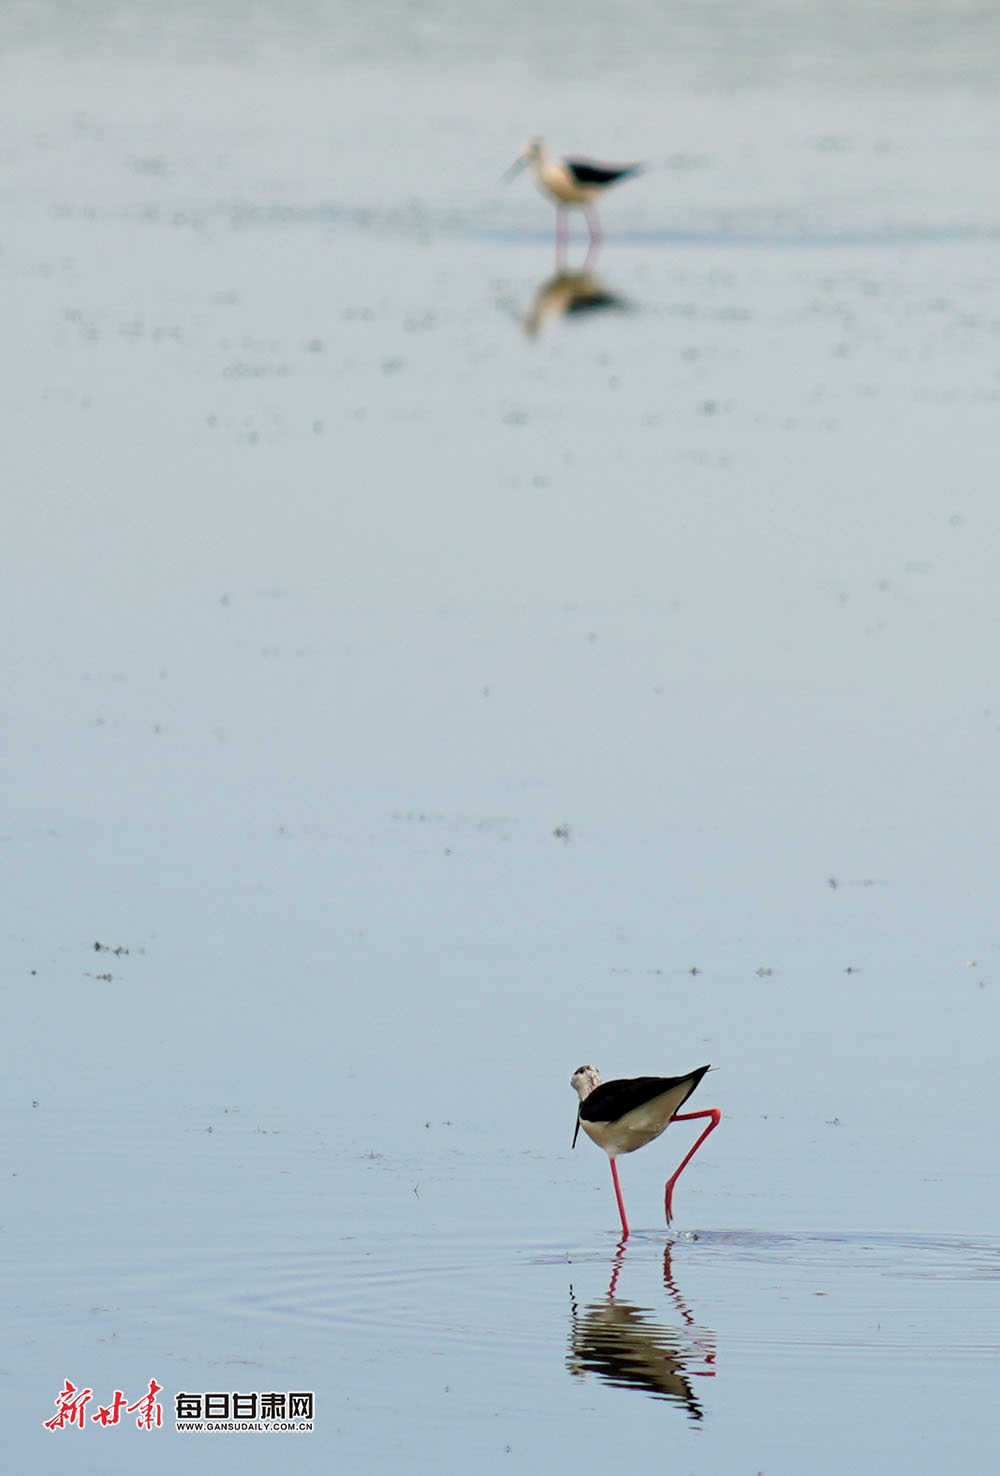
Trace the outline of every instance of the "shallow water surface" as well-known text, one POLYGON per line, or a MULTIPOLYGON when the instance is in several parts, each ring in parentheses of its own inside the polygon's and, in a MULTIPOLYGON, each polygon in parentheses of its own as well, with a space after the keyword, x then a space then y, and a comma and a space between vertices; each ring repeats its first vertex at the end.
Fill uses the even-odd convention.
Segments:
MULTIPOLYGON (((1000 1293, 1000 1239, 988 1236, 727 1229, 638 1229, 621 1245, 607 1226, 611 1194, 596 1199, 589 1224, 565 1235, 567 1155, 470 1150, 438 1123, 414 1159, 344 1152, 334 1118, 305 1131, 295 1118, 250 1125, 235 1111, 212 1123, 139 1115, 131 1132, 112 1121, 82 1121, 88 1152, 51 1130, 37 1108, 31 1123, 36 1162, 55 1170, 59 1192, 34 1174, 7 1229, 21 1281, 7 1320, 17 1371, 7 1377, 31 1401, 39 1428, 65 1376, 101 1395, 156 1379, 167 1391, 316 1389, 316 1432, 297 1441, 295 1463, 320 1470, 330 1451, 362 1469, 383 1470, 403 1457, 418 1470, 474 1464, 501 1470, 509 1456, 525 1469, 564 1462, 567 1429, 603 1464, 640 1459, 661 1444, 694 1472, 718 1470, 752 1447, 759 1469, 792 1470, 807 1450, 813 1470, 871 1469, 907 1450, 913 1469, 928 1471, 951 1450, 974 1450, 995 1374, 1000 1293), (74 1199, 78 1212, 71 1227, 38 1211, 59 1198, 74 1199), (934 1395, 949 1390, 948 1419, 934 1395)), ((73 1440, 75 1469, 126 1470, 138 1459, 156 1471, 176 1464, 175 1433, 83 1430, 46 1433, 47 1440, 73 1440)), ((188 1433, 184 1460, 200 1471, 236 1460, 235 1435, 188 1433)), ((247 1435, 240 1460, 256 1471, 282 1464, 268 1437, 247 1435)), ((687 1218, 711 1205, 713 1172, 706 1170, 678 1204, 687 1218)))

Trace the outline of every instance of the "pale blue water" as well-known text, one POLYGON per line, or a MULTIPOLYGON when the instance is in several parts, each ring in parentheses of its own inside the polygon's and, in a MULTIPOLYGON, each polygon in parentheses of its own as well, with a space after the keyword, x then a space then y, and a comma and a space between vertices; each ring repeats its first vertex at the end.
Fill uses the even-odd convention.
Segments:
POLYGON ((650 1465, 702 1472, 991 1471, 1000 1261, 996 1176, 998 599, 995 430, 1000 232, 992 13, 969 6, 630 7, 501 18, 433 7, 212 9, 180 7, 25 8, 8 13, 0 83, 2 533, 5 979, 2 1429, 11 1462, 24 1470, 554 1470, 650 1465), (715 1066, 691 1106, 719 1105, 724 1120, 679 1183, 673 1233, 662 1225, 663 1182, 692 1138, 683 1124, 621 1167, 634 1234, 621 1254, 604 1155, 573 1137, 572 1070, 586 1060, 614 1076, 715 1066), (496 185, 525 135, 544 128, 556 146, 651 162, 603 211, 609 239, 576 315, 553 271, 550 209, 528 185, 496 185), (177 1392, 314 1391, 314 1431, 296 1436, 174 1430, 177 1392), (44 1430, 67 1377, 100 1404, 162 1384, 165 1427, 44 1430))

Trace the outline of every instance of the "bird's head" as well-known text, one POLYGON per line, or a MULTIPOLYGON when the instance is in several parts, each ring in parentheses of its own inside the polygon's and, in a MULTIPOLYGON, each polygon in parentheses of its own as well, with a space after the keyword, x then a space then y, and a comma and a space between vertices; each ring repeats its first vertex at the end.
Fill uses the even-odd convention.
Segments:
POLYGON ((586 1065, 578 1068, 570 1078, 570 1084, 577 1092, 581 1102, 585 1100, 602 1081, 601 1073, 591 1065, 586 1065))
POLYGON ((542 162, 545 152, 545 143, 540 137, 535 137, 528 140, 513 163, 501 178, 501 183, 509 182, 523 169, 529 165, 542 162))
MULTIPOLYGON (((578 1068, 570 1078, 570 1084, 577 1091, 580 1104, 601 1084, 602 1079, 599 1071, 591 1065, 585 1065, 578 1068)), ((572 1144, 574 1148, 577 1140, 581 1120, 579 1108, 572 1144)))

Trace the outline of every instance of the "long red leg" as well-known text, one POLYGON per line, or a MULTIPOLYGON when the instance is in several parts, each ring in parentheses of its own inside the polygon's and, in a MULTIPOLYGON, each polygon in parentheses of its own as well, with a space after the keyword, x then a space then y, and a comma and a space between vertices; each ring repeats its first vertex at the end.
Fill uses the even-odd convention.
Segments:
POLYGON ((591 251, 595 254, 603 242, 603 231, 596 210, 591 206, 587 206, 585 213, 590 237, 591 251))
POLYGON ((556 213, 556 263, 557 271, 561 271, 565 265, 568 243, 568 219, 566 210, 562 206, 557 206, 556 213))
POLYGON ((611 1156, 610 1163, 615 1192, 623 1230, 623 1240, 629 1238, 629 1229, 615 1159, 611 1156))
POLYGON ((665 1195, 665 1211, 667 1224, 671 1224, 672 1214, 672 1195, 674 1186, 679 1176, 706 1138, 718 1125, 721 1119, 721 1110, 716 1108, 684 1114, 675 1114, 670 1122, 708 1117, 712 1120, 699 1137, 666 1184, 665 1195))

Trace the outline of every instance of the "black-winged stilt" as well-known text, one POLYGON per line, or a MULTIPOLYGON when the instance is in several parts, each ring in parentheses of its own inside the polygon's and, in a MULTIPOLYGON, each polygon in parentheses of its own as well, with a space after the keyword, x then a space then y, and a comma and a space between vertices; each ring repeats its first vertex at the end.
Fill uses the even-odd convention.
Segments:
POLYGON ((568 228, 567 209, 576 208, 584 210, 590 237, 590 252, 596 251, 604 236, 593 204, 598 196, 617 183, 642 171, 643 164, 611 165, 587 159, 558 159, 552 156, 541 138, 533 138, 528 143, 503 177, 504 181, 511 179, 525 167, 531 166, 539 189, 556 203, 557 211, 556 236, 560 256, 565 250, 568 228))
POLYGON ((683 1114, 678 1110, 693 1092, 710 1068, 704 1066, 682 1077, 641 1077, 603 1082, 596 1067, 586 1065, 577 1069, 569 1080, 580 1098, 576 1129, 573 1140, 575 1146, 580 1127, 608 1154, 624 1239, 628 1237, 629 1229, 616 1166, 616 1156, 637 1150, 661 1135, 672 1121, 708 1117, 712 1120, 665 1184, 665 1212, 667 1224, 671 1222, 673 1188, 680 1174, 705 1139, 722 1118, 718 1108, 683 1114))

